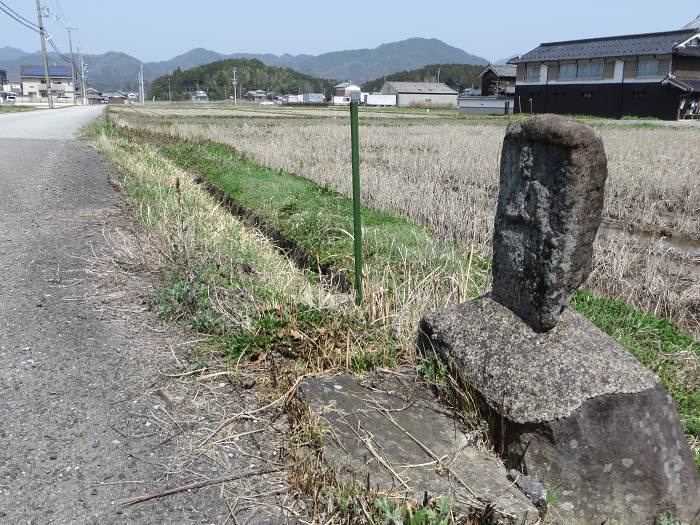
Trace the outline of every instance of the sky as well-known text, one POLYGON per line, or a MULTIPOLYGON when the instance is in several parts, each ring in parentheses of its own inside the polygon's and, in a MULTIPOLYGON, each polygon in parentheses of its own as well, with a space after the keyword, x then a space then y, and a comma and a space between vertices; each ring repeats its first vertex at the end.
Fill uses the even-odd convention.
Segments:
MULTIPOLYGON (((537 46, 541 42, 624 34, 674 30, 686 24, 700 13, 700 0, 677 0, 670 4, 645 0, 543 0, 487 2, 430 2, 415 0, 377 0, 373 2, 296 2, 272 0, 257 2, 214 0, 203 1, 181 0, 120 0, 116 2, 99 2, 84 0, 42 0, 42 4, 50 9, 51 16, 47 19, 47 29, 60 49, 67 52, 68 44, 64 26, 78 27, 77 42, 84 52, 91 54, 109 51, 122 51, 144 61, 166 60, 196 47, 202 47, 225 54, 236 52, 314 54, 347 49, 368 48, 414 36, 439 39, 451 45, 492 61, 523 53, 537 46)), ((0 47, 9 46, 31 51, 39 50, 38 36, 0 12, 0 47)), ((7 5, 30 20, 36 22, 35 0, 1 0, 7 5)))

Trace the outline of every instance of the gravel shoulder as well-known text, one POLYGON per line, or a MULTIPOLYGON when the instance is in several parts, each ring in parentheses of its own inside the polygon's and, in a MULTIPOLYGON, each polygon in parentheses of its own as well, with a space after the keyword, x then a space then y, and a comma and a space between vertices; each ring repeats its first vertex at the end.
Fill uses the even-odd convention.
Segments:
MULTIPOLYGON (((148 310, 147 294, 158 277, 128 266, 122 252, 133 240, 130 219, 109 182, 110 169, 87 144, 71 139, 78 127, 89 123, 99 112, 64 110, 18 127, 14 138, 0 140, 0 267, 0 386, 0 415, 0 523, 225 523, 237 515, 239 522, 258 522, 276 515, 270 504, 261 511, 260 492, 284 493, 285 481, 281 475, 248 476, 233 484, 217 484, 128 507, 119 504, 125 498, 241 472, 270 469, 267 451, 276 445, 275 432, 263 438, 264 432, 245 435, 227 448, 195 445, 224 419, 252 401, 234 382, 198 383, 176 375, 196 344, 174 329, 162 327, 148 310), (24 128, 65 116, 53 130, 64 140, 26 140, 24 128)), ((0 120, 0 138, 8 135, 7 118, 46 115, 46 111, 4 116, 0 120)), ((246 433, 254 422, 245 420, 236 431, 246 433)))

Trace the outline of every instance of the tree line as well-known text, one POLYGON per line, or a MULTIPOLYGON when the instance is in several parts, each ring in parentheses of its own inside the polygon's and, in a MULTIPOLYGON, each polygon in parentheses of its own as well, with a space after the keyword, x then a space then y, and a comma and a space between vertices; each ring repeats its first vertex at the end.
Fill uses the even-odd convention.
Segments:
POLYGON ((277 95, 307 93, 322 93, 328 98, 333 95, 333 88, 337 81, 329 79, 320 79, 297 72, 292 69, 266 65, 257 59, 226 59, 182 71, 180 67, 168 75, 164 75, 154 80, 150 86, 149 97, 158 100, 168 100, 169 96, 173 100, 188 100, 193 92, 199 90, 206 91, 210 100, 223 100, 233 96, 233 70, 236 69, 237 89, 239 96, 247 92, 260 89, 277 95))

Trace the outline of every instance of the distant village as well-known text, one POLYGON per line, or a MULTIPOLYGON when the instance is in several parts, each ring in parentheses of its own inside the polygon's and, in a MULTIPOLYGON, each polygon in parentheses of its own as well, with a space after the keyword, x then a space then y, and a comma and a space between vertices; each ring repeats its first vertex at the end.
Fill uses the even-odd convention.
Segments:
MULTIPOLYGON (((507 115, 515 113, 550 113, 588 115, 613 118, 644 117, 671 120, 700 118, 700 17, 679 30, 545 43, 505 64, 489 65, 479 75, 480 86, 459 92, 441 82, 403 82, 387 80, 379 93, 364 92, 359 84, 348 81, 335 85, 333 96, 328 98, 322 93, 278 94, 260 89, 247 91, 240 97, 230 97, 261 105, 314 104, 348 105, 354 102, 368 106, 458 109, 462 114, 507 115)), ((71 66, 50 66, 48 72, 54 100, 59 104, 126 104, 141 101, 137 94, 124 92, 104 93, 92 88, 82 90, 71 66)), ((0 64, 0 103, 41 103, 47 96, 44 67, 36 65, 22 65, 19 80, 9 79, 0 64)), ((198 89, 191 93, 190 102, 210 102, 206 91, 198 89)))

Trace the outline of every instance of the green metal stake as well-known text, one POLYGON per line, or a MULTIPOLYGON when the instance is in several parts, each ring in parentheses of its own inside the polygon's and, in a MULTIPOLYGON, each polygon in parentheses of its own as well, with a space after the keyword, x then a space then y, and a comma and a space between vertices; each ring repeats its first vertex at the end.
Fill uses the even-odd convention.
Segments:
POLYGON ((350 103, 351 125, 352 167, 353 206, 354 226, 354 256, 355 278, 356 300, 357 304, 361 304, 363 300, 362 273, 362 241, 361 218, 361 195, 359 165, 359 149, 358 116, 359 102, 354 101, 350 103))

